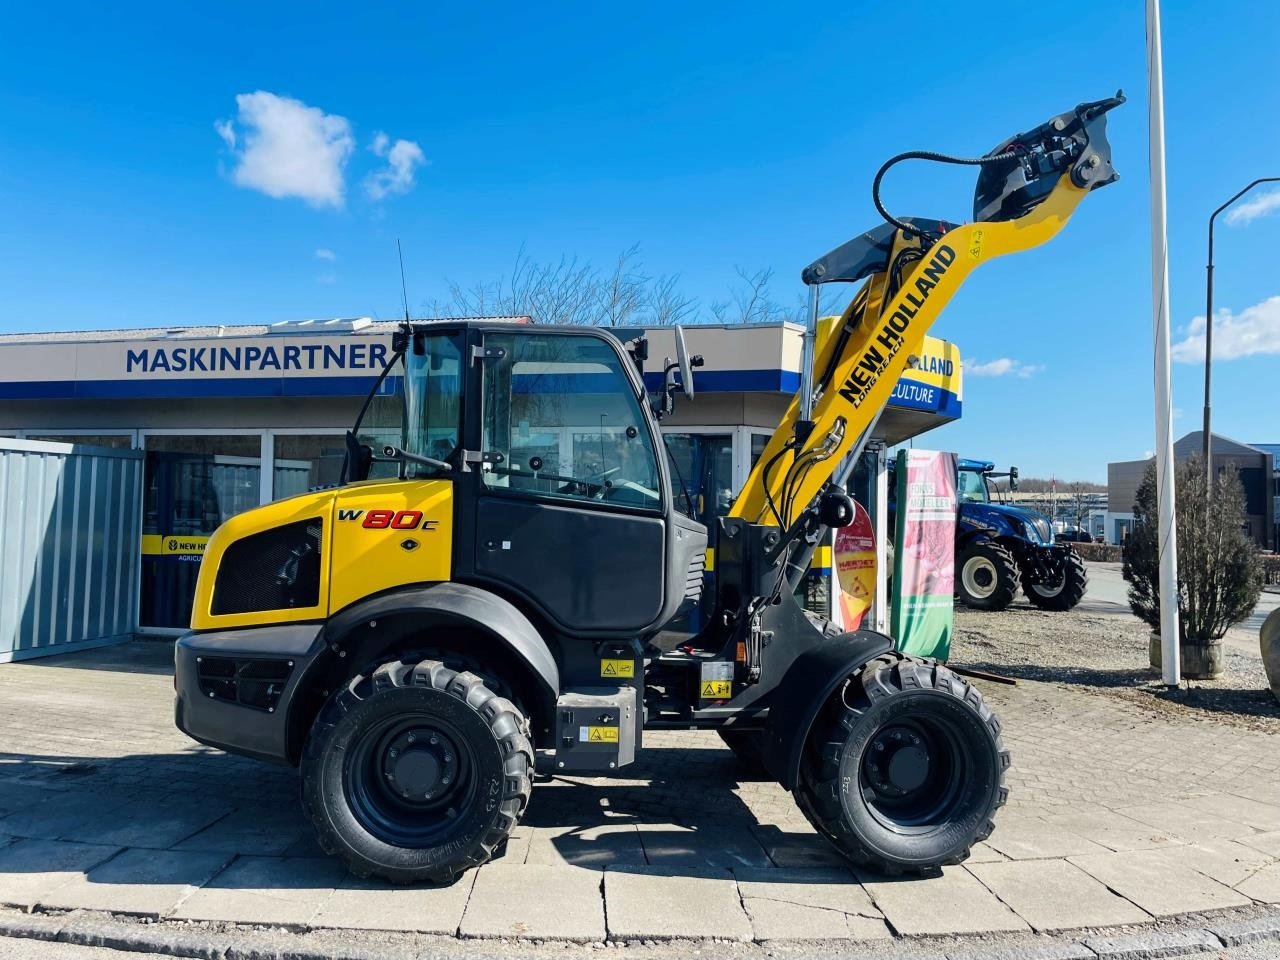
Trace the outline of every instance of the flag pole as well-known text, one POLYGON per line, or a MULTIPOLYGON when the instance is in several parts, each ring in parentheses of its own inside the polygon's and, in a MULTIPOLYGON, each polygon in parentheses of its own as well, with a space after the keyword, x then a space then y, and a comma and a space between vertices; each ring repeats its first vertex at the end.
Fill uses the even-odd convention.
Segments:
POLYGON ((1157 488, 1158 510, 1159 585, 1163 682, 1172 688, 1180 684, 1181 676, 1178 611, 1177 543, 1172 415, 1169 316, 1169 285, 1167 247, 1163 87, 1159 0, 1146 0, 1146 28, 1148 75, 1151 233, 1157 488))

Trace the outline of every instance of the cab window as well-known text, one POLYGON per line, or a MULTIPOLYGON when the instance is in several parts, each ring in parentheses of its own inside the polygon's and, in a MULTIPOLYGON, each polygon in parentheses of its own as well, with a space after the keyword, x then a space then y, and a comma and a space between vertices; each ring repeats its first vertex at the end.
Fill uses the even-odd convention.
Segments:
POLYGON ((503 356, 485 363, 484 384, 483 445, 488 456, 482 479, 489 488, 524 492, 542 497, 659 509, 661 505, 659 470, 648 426, 634 386, 621 365, 625 362, 605 340, 583 335, 515 333, 486 335, 485 348, 498 348, 503 356))

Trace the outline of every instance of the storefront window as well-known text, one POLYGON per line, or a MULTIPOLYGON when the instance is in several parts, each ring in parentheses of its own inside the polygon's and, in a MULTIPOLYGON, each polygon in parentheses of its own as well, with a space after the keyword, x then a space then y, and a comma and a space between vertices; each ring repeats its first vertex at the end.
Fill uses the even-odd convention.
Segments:
POLYGON ((26 439, 41 441, 74 444, 81 444, 118 449, 129 449, 133 447, 133 434, 49 434, 28 434, 26 439))
POLYGON ((345 457, 344 437, 335 435, 279 435, 274 436, 274 455, 272 479, 272 499, 279 499, 330 488, 339 484, 345 457))
POLYGON ((676 507, 714 532, 717 519, 728 514, 737 493, 733 484, 732 439, 731 434, 696 434, 671 432, 663 435, 673 463, 673 483, 676 488, 675 501, 676 507))
POLYGON ((261 443, 259 435, 150 435, 145 440, 143 537, 140 624, 145 627, 180 628, 189 624, 196 579, 203 552, 210 536, 224 520, 259 505, 261 489, 261 443))

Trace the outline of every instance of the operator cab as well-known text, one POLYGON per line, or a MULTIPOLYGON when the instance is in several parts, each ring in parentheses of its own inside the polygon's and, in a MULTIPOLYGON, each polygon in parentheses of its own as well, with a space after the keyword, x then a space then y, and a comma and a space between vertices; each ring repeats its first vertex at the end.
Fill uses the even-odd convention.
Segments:
POLYGON ((658 398, 648 397, 636 360, 611 333, 595 328, 550 327, 514 322, 407 323, 393 342, 393 353, 348 438, 347 483, 373 478, 444 479, 454 484, 453 581, 480 585, 506 596, 547 626, 551 635, 644 640, 699 597, 707 540, 706 528, 675 511, 668 462, 656 418, 671 408, 677 388, 692 396, 691 362, 678 335, 679 359, 668 362, 665 387, 658 398))

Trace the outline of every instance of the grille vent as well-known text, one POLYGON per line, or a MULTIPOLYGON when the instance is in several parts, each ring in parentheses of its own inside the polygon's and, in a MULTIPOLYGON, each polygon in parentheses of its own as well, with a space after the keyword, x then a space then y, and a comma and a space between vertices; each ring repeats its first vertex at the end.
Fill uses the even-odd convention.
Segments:
POLYGON ((684 595, 686 599, 697 600, 701 597, 706 561, 706 556, 704 552, 700 552, 691 559, 686 575, 686 585, 684 595))
POLYGON ((292 661, 272 659, 240 659, 202 656, 197 660, 197 676, 201 693, 206 697, 270 712, 274 712, 292 669, 292 661))
POLYGON ((215 582, 211 611, 214 616, 318 606, 323 522, 318 517, 292 523, 247 536, 231 544, 223 554, 215 582))

